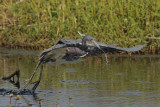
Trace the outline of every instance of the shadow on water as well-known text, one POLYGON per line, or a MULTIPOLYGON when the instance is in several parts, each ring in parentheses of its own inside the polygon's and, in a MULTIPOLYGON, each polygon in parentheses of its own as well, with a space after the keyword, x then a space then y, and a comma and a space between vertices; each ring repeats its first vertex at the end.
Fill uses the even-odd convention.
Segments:
MULTIPOLYGON (((71 104, 72 103, 74 107, 107 107, 105 106, 113 107, 117 106, 124 107, 130 107, 141 106, 148 107, 152 106, 156 107, 160 106, 160 77, 160 56, 153 55, 151 56, 141 56, 135 55, 131 56, 125 55, 108 55, 109 60, 109 64, 106 66, 104 55, 96 57, 88 57, 83 61, 77 62, 73 64, 64 64, 57 66, 53 66, 50 64, 45 64, 42 80, 36 92, 36 96, 23 95, 20 101, 19 100, 20 106, 27 106, 32 105, 36 107, 38 100, 42 100, 42 106, 53 107, 57 102, 60 107, 64 107, 69 105, 68 97, 72 96, 71 104)), ((38 55, 39 51, 32 51, 12 50, 12 55, 9 50, 3 51, 4 49, 0 51, 0 78, 4 77, 9 75, 18 69, 20 70, 20 85, 23 86, 24 84, 24 80, 29 78, 34 70, 36 65, 38 61, 38 55)), ((9 89, 18 89, 13 85, 12 85, 7 81, 3 81, 1 78, 0 83, 0 88, 9 89)), ((9 105, 9 95, 4 96, 0 95, 0 106, 4 106, 9 105)), ((34 79, 38 79, 38 75, 36 75, 34 79)))

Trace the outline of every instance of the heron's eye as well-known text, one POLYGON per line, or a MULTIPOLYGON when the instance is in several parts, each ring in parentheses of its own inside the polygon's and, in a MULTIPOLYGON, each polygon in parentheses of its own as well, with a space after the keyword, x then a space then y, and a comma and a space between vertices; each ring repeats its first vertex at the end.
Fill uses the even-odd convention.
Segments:
POLYGON ((88 39, 86 42, 86 45, 88 45, 88 39))
POLYGON ((94 43, 94 40, 92 38, 91 42, 94 43))

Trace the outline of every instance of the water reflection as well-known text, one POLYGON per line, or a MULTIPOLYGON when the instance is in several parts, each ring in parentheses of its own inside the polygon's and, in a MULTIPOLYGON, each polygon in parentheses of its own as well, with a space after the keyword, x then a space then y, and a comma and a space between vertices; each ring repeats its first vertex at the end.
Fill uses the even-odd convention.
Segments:
MULTIPOLYGON (((160 106, 160 72, 160 56, 138 56, 116 55, 109 55, 109 63, 110 64, 106 65, 104 56, 94 57, 89 57, 80 62, 77 62, 73 64, 63 64, 59 66, 51 66, 51 64, 45 64, 42 80, 36 92, 38 93, 36 97, 30 96, 24 96, 27 101, 23 99, 20 101, 22 105, 27 105, 32 104, 36 106, 37 104, 37 100, 40 99, 42 100, 42 105, 45 106, 52 107, 57 103, 62 107, 69 106, 68 96, 72 96, 73 99, 71 101, 75 107, 104 107, 108 106, 113 107, 117 106, 128 107, 142 106, 146 107, 155 106, 153 107, 160 106), (25 103, 28 102, 28 104, 25 103)), ((36 65, 38 61, 38 52, 30 51, 26 51, 26 54, 17 54, 15 53, 11 55, 4 55, 1 52, 0 59, 0 77, 7 76, 18 69, 22 72, 20 74, 21 86, 24 84, 23 81, 29 78, 34 70, 36 65)), ((16 88, 7 82, 0 80, 1 88, 14 89, 16 88)), ((0 106, 9 104, 9 98, 6 96, 0 96, 0 106)), ((37 74, 35 79, 39 79, 37 74)))

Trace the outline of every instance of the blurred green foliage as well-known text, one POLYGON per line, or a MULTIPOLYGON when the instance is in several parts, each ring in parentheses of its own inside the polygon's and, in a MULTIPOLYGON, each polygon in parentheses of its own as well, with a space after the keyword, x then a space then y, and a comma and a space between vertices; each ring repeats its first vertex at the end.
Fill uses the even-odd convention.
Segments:
POLYGON ((158 38, 160 35, 160 0, 93 0, 32 0, 5 0, 0 2, 0 46, 20 47, 24 47, 47 48, 52 45, 54 45, 57 40, 61 38, 74 38, 72 39, 82 38, 78 35, 77 31, 87 34, 93 35, 97 41, 104 42, 110 44, 119 44, 120 46, 127 47, 146 43, 150 43, 154 48, 159 47, 160 40, 154 39, 154 42, 146 38, 158 38))

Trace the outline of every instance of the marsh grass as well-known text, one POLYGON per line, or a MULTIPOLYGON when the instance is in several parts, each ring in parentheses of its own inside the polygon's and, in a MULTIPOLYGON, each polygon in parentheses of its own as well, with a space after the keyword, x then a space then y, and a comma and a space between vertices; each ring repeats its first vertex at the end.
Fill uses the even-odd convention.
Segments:
POLYGON ((0 40, 1 46, 22 47, 37 47, 35 48, 43 47, 47 48, 55 43, 58 39, 63 38, 71 38, 75 39, 80 38, 77 31, 81 31, 82 33, 89 34, 93 35, 98 41, 107 43, 112 44, 118 44, 125 47, 147 43, 149 43, 153 46, 153 50, 159 47, 160 40, 156 40, 152 41, 147 39, 149 37, 160 37, 160 0, 46 0, 9 0, 4 0, 0 2, 0 36, 0 40))

